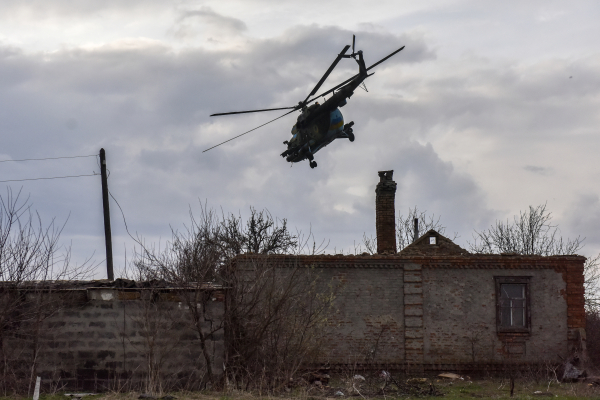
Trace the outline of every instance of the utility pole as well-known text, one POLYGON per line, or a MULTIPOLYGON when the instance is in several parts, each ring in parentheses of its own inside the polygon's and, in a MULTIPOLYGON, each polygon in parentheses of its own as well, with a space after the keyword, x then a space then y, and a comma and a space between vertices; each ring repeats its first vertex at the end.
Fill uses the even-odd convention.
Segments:
POLYGON ((101 169, 102 191, 103 204, 104 222, 106 257, 107 274, 108 280, 113 281, 114 279, 113 267, 112 246, 110 219, 108 191, 107 174, 105 151, 102 147, 99 154, 100 156, 101 169))

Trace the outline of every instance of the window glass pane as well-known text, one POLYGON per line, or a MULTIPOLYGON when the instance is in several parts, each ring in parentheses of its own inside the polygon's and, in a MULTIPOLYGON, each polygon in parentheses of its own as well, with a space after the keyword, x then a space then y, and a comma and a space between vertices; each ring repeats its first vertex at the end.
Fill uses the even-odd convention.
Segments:
POLYGON ((511 325, 511 308, 509 307, 501 307, 501 326, 508 327, 512 326, 511 325))
POLYGON ((500 291, 501 291, 499 300, 500 308, 500 324, 502 327, 513 328, 527 328, 526 315, 526 300, 525 296, 526 292, 526 284, 522 283, 506 283, 500 285, 500 291))
POLYGON ((525 308, 525 299, 512 299, 511 302, 511 307, 514 308, 525 308))
POLYGON ((501 298, 500 301, 500 305, 501 307, 505 307, 510 308, 512 303, 512 300, 508 298, 501 298))
POLYGON ((513 308, 512 309, 512 325, 510 326, 517 327, 525 327, 525 312, 524 308, 519 307, 515 307, 513 308))
POLYGON ((501 287, 501 292, 502 290, 501 297, 504 298, 521 298, 521 299, 525 297, 524 294, 525 285, 523 284, 502 284, 501 287))

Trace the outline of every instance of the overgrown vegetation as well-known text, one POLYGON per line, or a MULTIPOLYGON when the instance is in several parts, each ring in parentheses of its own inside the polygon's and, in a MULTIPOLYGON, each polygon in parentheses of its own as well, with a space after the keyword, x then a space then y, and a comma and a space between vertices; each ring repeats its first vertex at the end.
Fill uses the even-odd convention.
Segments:
MULTIPOLYGON (((173 230, 171 239, 162 250, 142 246, 133 263, 138 279, 149 281, 165 280, 179 289, 179 295, 189 311, 189 320, 198 336, 198 346, 202 349, 203 359, 200 387, 217 384, 212 366, 212 356, 206 344, 217 331, 227 335, 229 357, 225 365, 225 374, 228 384, 248 390, 259 387, 268 391, 280 387, 295 373, 302 364, 310 362, 317 353, 326 327, 325 313, 331 305, 334 293, 326 284, 318 286, 316 272, 304 267, 281 268, 267 257, 261 257, 250 262, 241 269, 232 260, 239 254, 295 254, 320 252, 311 237, 289 232, 286 221, 273 218, 268 211, 251 209, 250 219, 244 224, 241 217, 220 215, 202 206, 199 218, 190 213, 190 223, 183 232, 173 230), (217 324, 206 313, 211 289, 224 288, 227 295, 227 310, 221 323, 217 324)), ((158 386, 149 380, 146 388, 152 392, 158 386)))
POLYGON ((40 216, 32 210, 27 198, 23 199, 20 191, 16 193, 9 189, 5 196, 0 196, 0 392, 6 395, 15 392, 25 393, 31 392, 39 360, 41 330, 43 322, 51 316, 69 300, 67 296, 55 294, 53 286, 44 285, 47 280, 69 280, 80 279, 87 275, 89 262, 75 269, 70 263, 70 249, 59 246, 60 235, 64 226, 56 225, 54 219, 47 225, 43 224, 40 216))

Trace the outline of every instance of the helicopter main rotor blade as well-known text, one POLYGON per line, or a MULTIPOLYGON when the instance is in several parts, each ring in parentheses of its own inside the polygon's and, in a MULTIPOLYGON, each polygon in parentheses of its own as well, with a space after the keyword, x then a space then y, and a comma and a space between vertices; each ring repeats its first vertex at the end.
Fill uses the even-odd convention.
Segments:
POLYGON ((304 101, 303 103, 306 103, 308 99, 316 93, 322 85, 326 79, 345 54, 350 47, 349 45, 346 45, 343 49, 341 53, 339 54, 338 55, 334 61, 317 84, 304 101))
POLYGON ((209 116, 219 116, 237 114, 251 113, 269 111, 279 110, 296 109, 296 107, 283 107, 281 108, 261 109, 256 110, 240 111, 233 112, 219 113, 212 114, 209 116))
POLYGON ((203 151, 203 153, 206 152, 223 144, 233 140, 262 127, 283 117, 291 113, 296 110, 292 110, 278 117, 263 124, 243 133, 227 140, 209 148, 203 151))
MULTIPOLYGON (((358 73, 350 78, 334 87, 331 89, 318 95, 306 103, 310 103, 314 101, 320 97, 324 96, 344 86, 354 79, 360 75, 358 73)), ((378 65, 385 61, 405 48, 405 46, 402 46, 402 47, 384 58, 380 60, 366 69, 368 71, 378 65)), ((368 76, 372 75, 373 74, 369 74, 368 76)))
POLYGON ((385 61, 405 48, 405 46, 402 46, 401 48, 395 51, 389 55, 385 57, 379 61, 367 68, 367 71, 373 68, 381 63, 385 61))

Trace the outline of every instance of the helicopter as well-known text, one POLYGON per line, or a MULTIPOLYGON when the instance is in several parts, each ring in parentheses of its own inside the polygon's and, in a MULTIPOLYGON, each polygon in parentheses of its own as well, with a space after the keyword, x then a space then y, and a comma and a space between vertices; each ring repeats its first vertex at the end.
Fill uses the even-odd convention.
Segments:
POLYGON ((210 117, 282 110, 292 110, 259 126, 202 151, 205 152, 253 131, 286 116, 295 111, 301 111, 291 131, 292 137, 282 143, 288 147, 281 155, 287 162, 294 163, 309 159, 309 166, 313 168, 317 167, 317 162, 313 159, 316 153, 336 139, 348 139, 351 143, 356 139, 353 130, 354 121, 344 124, 343 116, 339 109, 344 106, 357 88, 362 85, 365 90, 364 80, 375 73, 368 73, 373 68, 404 49, 405 45, 367 68, 364 59, 362 50, 355 51, 355 35, 353 35, 352 48, 352 53, 346 54, 351 45, 345 46, 306 98, 295 106, 253 110, 228 112, 211 114, 210 117), (358 65, 358 73, 345 81, 319 95, 315 95, 342 58, 353 58, 358 65), (330 94, 332 95, 321 104, 317 100, 330 94))

